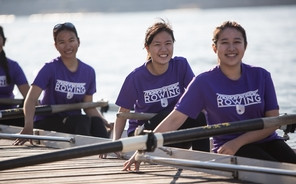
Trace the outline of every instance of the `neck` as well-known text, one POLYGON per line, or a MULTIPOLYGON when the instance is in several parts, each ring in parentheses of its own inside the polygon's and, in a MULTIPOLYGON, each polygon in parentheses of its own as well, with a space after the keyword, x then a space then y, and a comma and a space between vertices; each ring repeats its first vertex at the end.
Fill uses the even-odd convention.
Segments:
POLYGON ((220 65, 220 68, 223 74, 229 78, 229 79, 234 80, 238 80, 241 76, 241 65, 230 67, 226 67, 222 65, 220 65))
POLYGON ((168 68, 169 64, 167 64, 163 65, 154 63, 151 61, 149 63, 148 61, 146 68, 147 66, 148 71, 152 74, 158 76, 156 75, 160 75, 166 72, 168 68))
POLYGON ((64 58, 62 58, 62 61, 69 71, 70 70, 71 72, 75 72, 77 70, 78 66, 78 62, 77 58, 70 59, 64 58))

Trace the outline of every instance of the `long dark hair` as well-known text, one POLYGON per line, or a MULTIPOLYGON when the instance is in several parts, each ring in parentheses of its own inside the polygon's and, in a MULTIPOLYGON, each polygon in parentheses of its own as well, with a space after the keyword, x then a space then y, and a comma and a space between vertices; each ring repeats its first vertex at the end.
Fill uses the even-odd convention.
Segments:
MULTIPOLYGON (((0 66, 4 69, 6 77, 6 81, 8 85, 9 84, 11 83, 11 78, 9 72, 9 68, 7 59, 6 55, 4 51, 4 50, 3 48, 1 53, 0 51, 0 66)), ((1 25, 0 27, 0 35, 3 39, 3 46, 4 46, 6 41, 6 37, 4 35, 3 29, 1 25)))

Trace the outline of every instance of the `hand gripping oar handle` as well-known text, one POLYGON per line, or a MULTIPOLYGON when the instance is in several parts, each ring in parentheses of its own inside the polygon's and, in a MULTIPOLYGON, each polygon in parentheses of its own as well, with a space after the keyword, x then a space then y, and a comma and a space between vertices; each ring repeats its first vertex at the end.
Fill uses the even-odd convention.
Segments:
MULTIPOLYGON (((79 109, 83 109, 90 108, 107 106, 108 104, 108 102, 104 101, 100 101, 98 102, 85 102, 70 104, 49 105, 37 106, 36 105, 35 115, 51 114, 60 112, 74 110, 79 109)), ((15 108, 13 109, 1 110, 0 113, 0 119, 10 119, 24 117, 23 108, 15 108)))
MULTIPOLYGON (((148 135, 141 135, 139 136, 129 137, 120 139, 116 141, 110 142, 106 142, 95 144, 76 147, 53 152, 19 158, 1 161, 0 162, 0 170, 10 169, 20 167, 44 163, 69 159, 99 154, 103 154, 115 152, 128 152, 138 150, 145 150, 147 145, 148 135)), ((258 130, 270 127, 278 126, 286 124, 294 124, 296 120, 296 114, 291 115, 286 115, 277 117, 263 118, 252 119, 243 121, 238 121, 230 123, 224 123, 220 124, 174 131, 170 132, 158 133, 154 133, 156 146, 161 147, 164 145, 175 143, 184 142, 201 138, 209 137, 226 134, 237 132, 244 132, 254 130, 258 130)))

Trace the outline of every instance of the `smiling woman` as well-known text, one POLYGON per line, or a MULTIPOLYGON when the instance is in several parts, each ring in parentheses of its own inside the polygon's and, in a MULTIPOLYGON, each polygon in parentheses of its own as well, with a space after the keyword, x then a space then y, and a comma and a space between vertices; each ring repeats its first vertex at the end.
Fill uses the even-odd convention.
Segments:
MULTIPOLYGON (((33 130, 33 127, 41 129, 70 133, 94 136, 108 138, 107 127, 110 127, 107 121, 95 107, 83 109, 87 115, 82 115, 80 109, 51 115, 44 115, 36 116, 34 122, 35 105, 42 91, 44 90, 44 95, 40 105, 71 104, 81 102, 92 102, 94 93, 96 92, 95 72, 93 68, 85 63, 76 58, 76 54, 80 45, 80 41, 75 26, 71 23, 67 22, 65 23, 56 25, 53 30, 53 35, 56 49, 60 54, 60 56, 45 64, 39 72, 32 85, 24 104, 25 124, 22 134, 32 134, 33 130)), ((24 139, 17 139, 15 144, 22 144, 27 141, 24 139)))
MULTIPOLYGON (((173 57, 174 45, 175 39, 173 31, 170 25, 163 20, 160 20, 152 25, 146 30, 146 34, 144 42, 144 47, 147 52, 147 61, 142 65, 132 71, 126 78, 119 93, 116 103, 120 107, 119 112, 124 113, 134 110, 137 113, 154 113, 158 114, 149 120, 145 120, 129 119, 128 136, 133 136, 136 128, 139 126, 143 126, 149 130, 153 130, 163 118, 172 111, 175 105, 185 90, 186 87, 194 76, 194 74, 186 58, 182 57, 173 57)), ((185 148, 191 148, 194 150, 209 151, 209 139, 205 139, 194 141, 183 144, 175 144, 170 146, 185 148)), ((113 140, 116 140, 121 138, 126 123, 126 119, 121 117, 116 117, 113 140)), ((180 129, 206 125, 203 112, 200 115, 193 118, 189 118, 184 125, 180 129)))

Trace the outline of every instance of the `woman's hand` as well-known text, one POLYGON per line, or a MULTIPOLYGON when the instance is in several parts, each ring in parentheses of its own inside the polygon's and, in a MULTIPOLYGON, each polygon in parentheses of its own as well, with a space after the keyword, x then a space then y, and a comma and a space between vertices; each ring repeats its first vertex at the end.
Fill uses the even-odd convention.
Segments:
POLYGON ((237 143, 236 145, 236 141, 232 140, 230 141, 229 141, 222 145, 217 151, 217 153, 222 154, 233 155, 239 150, 241 146, 240 147, 237 143))
POLYGON ((134 167, 133 171, 139 172, 140 166, 140 162, 136 161, 135 158, 138 153, 138 151, 136 151, 132 157, 127 161, 124 163, 124 169, 123 167, 122 171, 132 171, 132 168, 131 168, 134 163, 134 167))
MULTIPOLYGON (((13 145, 21 145, 25 144, 26 141, 27 143, 28 139, 32 145, 33 145, 33 143, 31 139, 29 139, 18 138, 14 141, 13 145)), ((22 134, 26 134, 33 135, 33 129, 27 128, 23 128, 23 130, 19 133, 22 134)))

